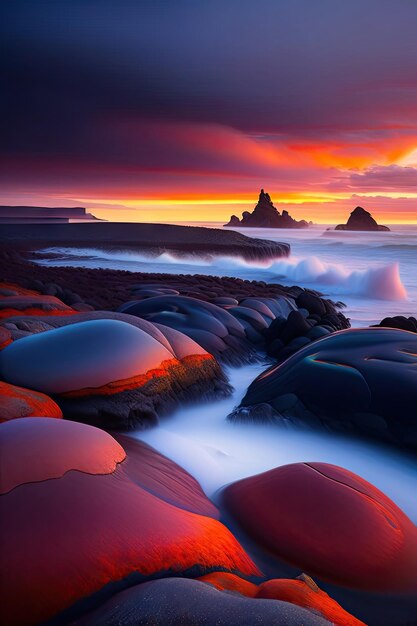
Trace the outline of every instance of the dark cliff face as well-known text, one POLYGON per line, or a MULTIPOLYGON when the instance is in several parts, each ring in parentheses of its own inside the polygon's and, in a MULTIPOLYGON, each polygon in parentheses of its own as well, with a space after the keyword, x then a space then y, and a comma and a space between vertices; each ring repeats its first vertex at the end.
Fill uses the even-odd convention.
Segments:
POLYGON ((309 226, 305 220, 297 221, 292 218, 285 209, 282 213, 275 208, 269 195, 261 189, 258 202, 252 213, 248 211, 243 212, 241 221, 237 216, 232 215, 230 221, 224 226, 233 227, 253 227, 276 228, 303 228, 309 226))
POLYGON ((368 231, 387 231, 391 230, 388 227, 378 224, 371 214, 361 207, 358 206, 352 211, 348 220, 346 224, 340 224, 336 226, 336 230, 345 230, 368 231))

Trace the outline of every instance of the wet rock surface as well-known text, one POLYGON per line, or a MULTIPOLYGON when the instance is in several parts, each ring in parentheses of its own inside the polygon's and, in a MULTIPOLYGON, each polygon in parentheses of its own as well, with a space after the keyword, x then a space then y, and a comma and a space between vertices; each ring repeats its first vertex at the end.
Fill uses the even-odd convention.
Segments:
POLYGON ((280 365, 274 366, 259 376, 250 386, 240 406, 231 414, 231 419, 251 420, 261 417, 266 406, 269 420, 292 423, 304 426, 379 439, 395 445, 417 449, 417 425, 415 408, 417 404, 417 385, 416 370, 417 338, 415 334, 395 329, 381 328, 351 329, 339 332, 304 347, 280 365))
POLYGON ((405 514, 385 495, 369 483, 346 469, 324 463, 298 463, 284 466, 244 479, 226 487, 223 492, 223 503, 247 533, 276 556, 322 579, 352 588, 377 591, 417 593, 417 582, 415 575, 417 564, 417 528, 405 514))
POLYGON ((0 425, 0 442, 2 461, 0 509, 0 528, 2 538, 2 570, 7 572, 0 587, 3 622, 11 626, 38 624, 67 611, 64 621, 68 622, 72 610, 81 614, 88 605, 88 599, 101 592, 95 601, 100 603, 117 590, 156 575, 194 572, 200 576, 212 568, 239 571, 244 575, 259 574, 257 568, 227 528, 217 520, 217 509, 207 500, 197 482, 177 465, 141 443, 129 442, 127 455, 121 444, 104 431, 86 425, 64 420, 24 418, 0 425))

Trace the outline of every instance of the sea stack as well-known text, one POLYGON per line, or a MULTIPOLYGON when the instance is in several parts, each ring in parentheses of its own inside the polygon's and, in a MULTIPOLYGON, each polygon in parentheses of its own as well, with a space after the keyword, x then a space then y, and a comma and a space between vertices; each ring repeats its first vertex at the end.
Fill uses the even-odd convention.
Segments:
POLYGON ((340 224, 336 226, 335 230, 369 231, 391 231, 388 227, 383 225, 379 225, 369 212, 358 205, 351 213, 349 218, 346 224, 340 224))
POLYGON ((236 215, 232 215, 229 222, 223 226, 228 227, 250 227, 273 228, 304 228, 309 226, 308 222, 304 220, 298 221, 292 218, 286 210, 282 210, 282 215, 274 206, 268 193, 261 189, 258 202, 252 213, 248 211, 244 211, 240 220, 236 215))

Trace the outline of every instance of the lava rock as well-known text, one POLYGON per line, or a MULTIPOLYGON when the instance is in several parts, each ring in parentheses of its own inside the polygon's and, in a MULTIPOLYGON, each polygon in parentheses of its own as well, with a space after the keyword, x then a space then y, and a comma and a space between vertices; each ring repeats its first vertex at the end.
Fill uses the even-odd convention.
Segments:
POLYGON ((415 317, 411 317, 407 318, 404 316, 395 316, 393 317, 387 317, 382 320, 377 326, 381 327, 394 328, 416 333, 417 331, 417 321, 415 317))

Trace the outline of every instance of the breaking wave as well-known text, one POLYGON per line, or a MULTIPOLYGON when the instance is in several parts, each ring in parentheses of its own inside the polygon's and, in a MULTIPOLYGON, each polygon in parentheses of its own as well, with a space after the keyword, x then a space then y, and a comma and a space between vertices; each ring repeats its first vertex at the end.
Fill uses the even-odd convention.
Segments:
POLYGON ((156 272, 174 274, 178 273, 195 274, 227 275, 246 279, 272 281, 278 280, 283 283, 310 287, 331 295, 358 296, 374 299, 397 301, 407 299, 407 293, 400 276, 399 264, 395 262, 384 265, 374 265, 364 269, 348 269, 343 263, 326 263, 316 256, 303 258, 273 259, 266 261, 250 261, 237 257, 215 256, 180 256, 165 252, 156 257, 129 251, 107 251, 90 248, 50 248, 41 252, 47 255, 54 255, 38 260, 42 264, 93 267, 103 267, 142 272, 156 272))

